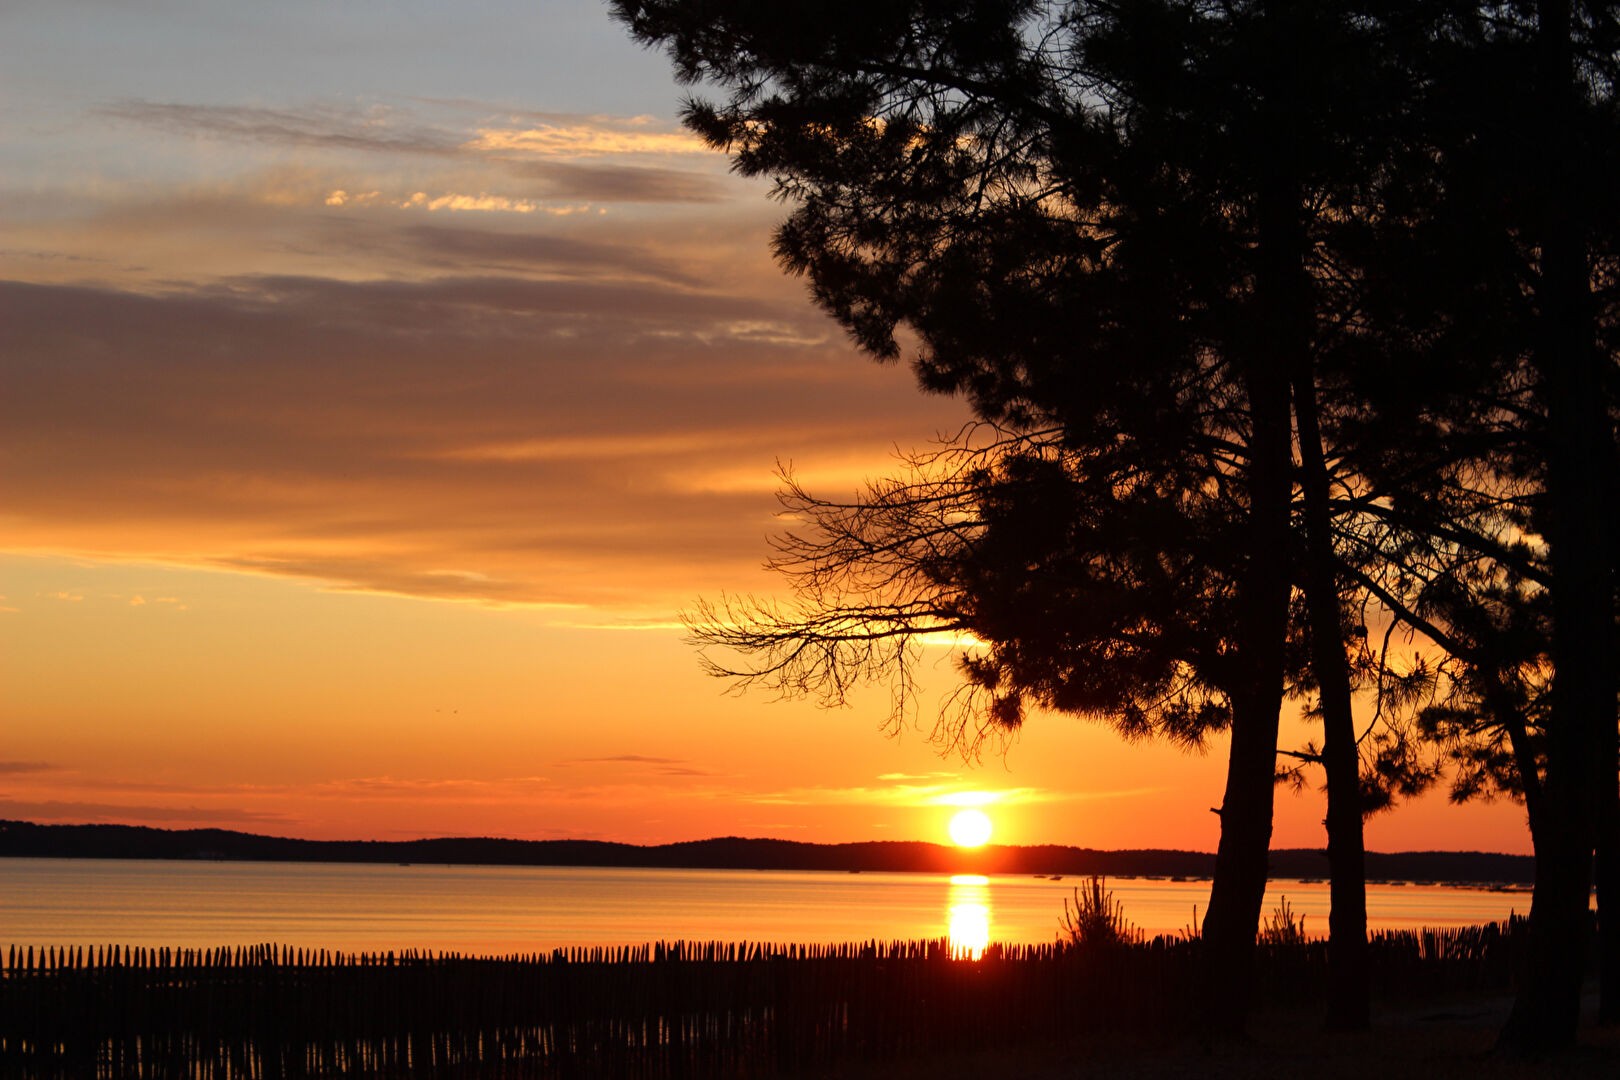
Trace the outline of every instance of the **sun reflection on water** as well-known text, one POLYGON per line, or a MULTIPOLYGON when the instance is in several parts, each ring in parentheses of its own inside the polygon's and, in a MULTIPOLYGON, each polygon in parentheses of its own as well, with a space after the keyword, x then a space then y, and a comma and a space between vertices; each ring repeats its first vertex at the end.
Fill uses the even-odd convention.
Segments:
POLYGON ((952 951, 958 955, 977 960, 982 956, 990 940, 990 923, 991 915, 989 878, 979 875, 959 875, 951 877, 948 897, 948 940, 952 951))

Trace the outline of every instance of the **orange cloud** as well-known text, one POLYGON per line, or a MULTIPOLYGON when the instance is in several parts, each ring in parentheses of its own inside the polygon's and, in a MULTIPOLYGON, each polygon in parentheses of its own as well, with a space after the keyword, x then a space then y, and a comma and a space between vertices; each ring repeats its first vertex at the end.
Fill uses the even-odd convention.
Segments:
POLYGON ((647 131, 621 126, 604 124, 599 120, 594 123, 578 123, 570 125, 541 125, 524 128, 483 128, 464 146, 473 151, 491 153, 522 153, 565 158, 652 154, 661 155, 705 154, 719 156, 696 136, 686 131, 647 131))

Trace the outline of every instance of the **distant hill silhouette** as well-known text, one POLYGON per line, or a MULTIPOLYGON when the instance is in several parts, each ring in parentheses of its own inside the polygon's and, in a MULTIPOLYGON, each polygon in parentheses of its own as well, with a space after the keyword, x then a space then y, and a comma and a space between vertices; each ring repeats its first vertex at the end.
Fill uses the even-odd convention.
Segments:
MULTIPOLYGON (((588 840, 522 840, 487 838, 441 838, 406 841, 321 841, 265 836, 218 829, 171 830, 129 825, 43 825, 20 821, 0 821, 0 857, 28 857, 498 865, 1014 874, 1140 876, 1199 878, 1213 874, 1214 854, 1157 849, 1108 851, 1057 845, 1016 846, 992 845, 974 851, 917 841, 817 844, 784 840, 729 837, 647 846, 588 840)), ((1471 852, 1367 853, 1369 879, 1421 882, 1528 883, 1533 879, 1533 859, 1528 856, 1471 852)), ((1328 869, 1324 851, 1281 848, 1270 853, 1272 876, 1280 878, 1325 877, 1328 869)))

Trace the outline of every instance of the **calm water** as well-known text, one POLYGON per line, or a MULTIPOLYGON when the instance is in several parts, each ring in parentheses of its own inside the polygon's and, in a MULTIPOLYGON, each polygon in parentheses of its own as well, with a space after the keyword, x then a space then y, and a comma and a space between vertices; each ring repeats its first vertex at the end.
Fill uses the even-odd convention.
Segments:
MULTIPOLYGON (((907 874, 390 865, 74 860, 0 858, 0 945, 103 945, 199 947, 270 942, 347 951, 414 948, 494 954, 581 945, 637 944, 661 940, 824 942, 950 937, 968 949, 990 942, 1050 942, 1057 932, 1064 901, 1081 879, 951 877, 907 874)), ((1528 911, 1529 895, 1435 886, 1369 885, 1369 913, 1373 929, 1481 923, 1528 911)), ((1207 905, 1208 882, 1109 880, 1130 921, 1151 934, 1181 930, 1207 905)), ((1272 884, 1266 911, 1284 894, 1311 934, 1327 932, 1327 885, 1282 880, 1272 884)))

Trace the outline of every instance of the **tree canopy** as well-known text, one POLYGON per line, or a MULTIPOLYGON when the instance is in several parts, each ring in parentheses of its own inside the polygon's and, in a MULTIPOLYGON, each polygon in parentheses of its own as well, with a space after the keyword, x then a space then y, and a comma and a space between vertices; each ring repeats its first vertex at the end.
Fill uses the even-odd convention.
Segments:
MULTIPOLYGON (((1207 1003, 1213 1015, 1237 1008, 1264 885, 1280 701, 1286 689, 1310 695, 1322 720, 1328 793, 1336 942, 1364 941, 1360 820, 1379 799, 1430 780, 1401 733, 1367 747, 1350 712, 1358 684, 1447 748, 1456 790, 1524 793, 1539 854, 1538 927, 1576 926, 1575 894, 1600 827, 1620 838, 1615 778, 1614 596, 1615 312, 1615 11, 1606 4, 1139 2, 616 0, 613 7, 640 40, 667 46, 680 74, 714 99, 688 101, 684 118, 747 174, 770 176, 790 211, 775 240, 778 258, 876 359, 908 359, 924 389, 963 396, 982 423, 971 442, 918 459, 912 472, 837 504, 789 486, 786 507, 805 524, 778 551, 801 604, 700 611, 700 639, 753 651, 760 664, 716 669, 838 699, 851 679, 891 671, 905 693, 907 645, 927 632, 966 632, 984 645, 964 655, 968 707, 945 733, 957 747, 1018 726, 1030 705, 1105 718, 1129 736, 1157 733, 1192 743, 1220 729, 1232 737, 1216 880, 1206 930, 1213 969, 1232 992, 1207 1003), (1370 622, 1406 627, 1443 652, 1396 676, 1368 643, 1370 622)), ((1568 971, 1580 930, 1547 931, 1521 1032, 1556 1042, 1572 1029, 1568 971)))

